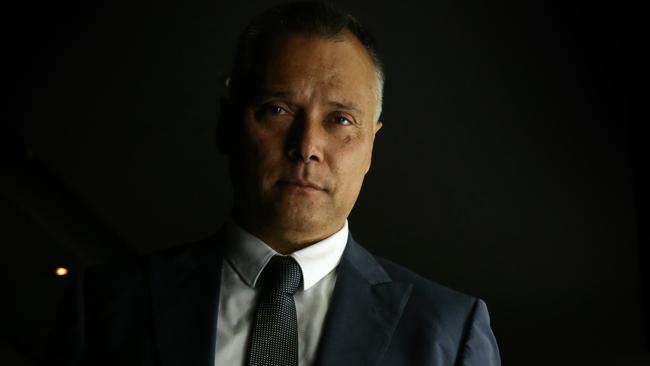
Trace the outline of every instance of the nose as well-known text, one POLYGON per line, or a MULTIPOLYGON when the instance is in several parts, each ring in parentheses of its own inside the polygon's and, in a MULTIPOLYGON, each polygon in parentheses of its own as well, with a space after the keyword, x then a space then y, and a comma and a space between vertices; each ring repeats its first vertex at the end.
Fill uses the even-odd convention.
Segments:
POLYGON ((307 164, 317 162, 321 162, 323 158, 323 148, 325 144, 326 137, 326 132, 318 119, 307 116, 303 116, 302 118, 296 119, 289 139, 288 154, 289 158, 293 161, 301 161, 307 164))

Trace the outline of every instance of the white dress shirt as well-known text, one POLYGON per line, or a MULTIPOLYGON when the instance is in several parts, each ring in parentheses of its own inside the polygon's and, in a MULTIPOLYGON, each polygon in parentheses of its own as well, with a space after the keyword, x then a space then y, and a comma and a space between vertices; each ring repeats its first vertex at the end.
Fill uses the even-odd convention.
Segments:
MULTIPOLYGON (((217 327, 215 366, 244 366, 247 359, 249 341, 260 291, 255 285, 260 274, 270 259, 279 254, 258 238, 247 232, 231 221, 228 225, 227 248, 222 272, 217 327)), ((300 266, 303 274, 303 286, 294 295, 297 314, 299 342, 299 366, 313 366, 324 321, 329 305, 337 274, 336 270, 347 242, 348 234, 347 219, 343 228, 328 238, 290 254, 300 266)))

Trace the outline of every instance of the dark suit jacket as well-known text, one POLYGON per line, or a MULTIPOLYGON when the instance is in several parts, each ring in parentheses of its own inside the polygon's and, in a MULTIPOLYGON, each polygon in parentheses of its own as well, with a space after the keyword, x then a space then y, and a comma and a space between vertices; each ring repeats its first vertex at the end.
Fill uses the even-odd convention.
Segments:
MULTIPOLYGON (((46 365, 122 365, 213 366, 222 258, 221 246, 222 234, 217 235, 194 244, 174 248, 117 266, 89 269, 76 274, 62 305, 62 316, 51 347, 44 355, 46 365)), ((350 236, 341 261, 330 308, 325 322, 316 365, 330 366, 359 365, 500 365, 499 356, 485 304, 479 299, 462 294, 425 279, 393 263, 373 256, 353 240, 350 236)))

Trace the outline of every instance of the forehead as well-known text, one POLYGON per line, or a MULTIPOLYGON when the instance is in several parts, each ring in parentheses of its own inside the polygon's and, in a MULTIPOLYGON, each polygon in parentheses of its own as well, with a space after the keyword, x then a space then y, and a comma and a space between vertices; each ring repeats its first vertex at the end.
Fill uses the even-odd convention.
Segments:
POLYGON ((284 34, 276 37, 269 42, 263 55, 265 59, 262 68, 261 89, 291 88, 289 91, 304 94, 309 94, 326 92, 343 94, 345 97, 357 99, 361 102, 368 98, 373 99, 378 86, 375 67, 365 49, 355 37, 347 32, 332 38, 294 34, 284 34))

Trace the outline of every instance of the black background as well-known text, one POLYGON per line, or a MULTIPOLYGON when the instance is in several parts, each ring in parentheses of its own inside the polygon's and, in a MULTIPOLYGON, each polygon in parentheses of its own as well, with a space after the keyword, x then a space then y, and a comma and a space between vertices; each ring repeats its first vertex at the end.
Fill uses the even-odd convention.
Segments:
MULTIPOLYGON (((376 141, 373 165, 349 222, 355 238, 371 250, 439 282, 487 300, 504 365, 643 365, 650 361, 647 316, 648 273, 646 179, 647 154, 641 54, 647 46, 639 9, 617 2, 441 1, 352 1, 339 3, 374 31, 385 61, 387 76, 382 129, 376 141)), ((9 96, 2 124, 4 170, 0 203, 3 224, 2 247, 1 363, 30 365, 27 353, 40 349, 50 328, 65 280, 52 274, 58 265, 76 268, 117 256, 126 248, 147 252, 201 238, 217 230, 229 210, 230 192, 225 159, 216 152, 214 138, 217 110, 240 29, 270 1, 141 3, 95 1, 13 5, 3 12, 9 96)))

